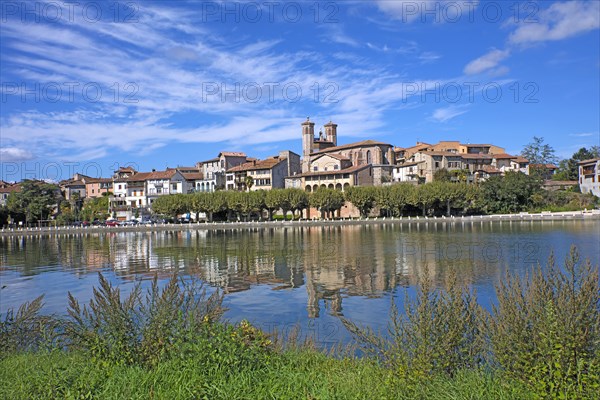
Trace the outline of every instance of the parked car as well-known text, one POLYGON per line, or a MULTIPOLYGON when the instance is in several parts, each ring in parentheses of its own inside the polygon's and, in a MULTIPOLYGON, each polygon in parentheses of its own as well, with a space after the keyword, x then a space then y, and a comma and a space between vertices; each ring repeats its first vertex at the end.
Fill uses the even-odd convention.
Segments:
POLYGON ((134 226, 138 224, 139 222, 136 220, 129 220, 122 222, 121 225, 126 226, 134 226))
POLYGON ((116 220, 108 220, 105 222, 105 226, 114 227, 119 226, 120 224, 120 222, 116 220))

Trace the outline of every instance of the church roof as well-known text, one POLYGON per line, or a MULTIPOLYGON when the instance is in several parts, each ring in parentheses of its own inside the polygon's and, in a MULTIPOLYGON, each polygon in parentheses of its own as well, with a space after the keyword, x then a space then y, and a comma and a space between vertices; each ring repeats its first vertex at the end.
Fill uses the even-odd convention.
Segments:
POLYGON ((325 149, 312 153, 313 154, 323 154, 327 153, 336 152, 347 149, 359 147, 366 147, 371 146, 382 145, 391 146, 390 144, 382 142, 371 140, 365 140, 361 141, 347 144, 344 145, 336 146, 325 149))

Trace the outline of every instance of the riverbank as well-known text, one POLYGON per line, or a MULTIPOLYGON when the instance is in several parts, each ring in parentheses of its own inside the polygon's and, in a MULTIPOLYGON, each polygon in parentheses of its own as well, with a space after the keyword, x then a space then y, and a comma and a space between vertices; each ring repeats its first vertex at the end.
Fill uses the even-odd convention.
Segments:
POLYGON ((248 230, 282 228, 301 227, 395 224, 437 224, 496 221, 550 221, 573 220, 600 220, 600 210, 588 210, 588 211, 554 212, 507 214, 480 215, 457 217, 389 217, 325 220, 327 219, 274 221, 226 222, 206 222, 183 224, 158 224, 108 227, 104 226, 73 227, 69 226, 32 228, 4 228, 0 230, 0 236, 44 235, 115 232, 140 232, 163 231, 208 230, 248 230))
POLYGON ((295 331, 266 333, 244 320, 236 324, 223 321, 223 297, 218 291, 208 295, 197 280, 183 285, 176 274, 161 286, 157 276, 147 291, 142 291, 140 281, 127 296, 101 274, 87 309, 71 297, 67 317, 40 314, 43 304, 41 296, 0 318, 0 398, 165 398, 172 399, 355 398, 436 399, 459 398, 509 399, 558 398, 595 399, 600 382, 599 331, 590 328, 599 322, 598 268, 581 260, 577 248, 573 247, 561 267, 549 259, 544 272, 533 271, 525 276, 509 273, 498 287, 498 306, 487 311, 478 300, 474 287, 458 283, 455 272, 450 271, 442 287, 436 288, 426 270, 415 287, 417 295, 396 313, 393 309, 388 318, 389 333, 378 334, 343 314, 339 317, 356 342, 318 350, 311 341, 303 341, 295 331))

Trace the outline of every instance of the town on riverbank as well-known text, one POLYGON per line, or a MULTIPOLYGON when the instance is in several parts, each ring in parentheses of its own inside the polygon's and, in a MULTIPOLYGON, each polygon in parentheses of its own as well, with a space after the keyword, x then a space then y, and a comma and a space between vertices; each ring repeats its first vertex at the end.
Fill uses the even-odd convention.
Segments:
POLYGON ((337 124, 330 122, 315 136, 315 123, 308 118, 301 124, 302 156, 287 149, 261 161, 242 152, 222 151, 214 158, 189 167, 181 166, 160 171, 140 172, 129 166, 119 167, 111 177, 92 177, 77 173, 70 179, 55 183, 33 180, 9 183, 0 180, 0 224, 8 228, 106 225, 114 226, 176 222, 268 221, 278 218, 321 219, 371 217, 443 216, 447 217, 506 213, 584 210, 598 208, 600 159, 599 147, 583 148, 557 166, 548 161, 556 161, 552 148, 537 137, 518 155, 507 154, 504 148, 491 144, 465 144, 458 141, 441 141, 436 144, 418 142, 415 146, 403 148, 374 140, 368 140, 338 145, 337 124))

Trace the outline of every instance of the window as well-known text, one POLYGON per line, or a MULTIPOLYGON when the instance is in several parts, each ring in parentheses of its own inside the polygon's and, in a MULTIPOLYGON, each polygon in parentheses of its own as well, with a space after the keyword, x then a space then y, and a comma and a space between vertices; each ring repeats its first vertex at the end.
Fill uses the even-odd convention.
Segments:
POLYGON ((221 168, 224 169, 225 167, 225 160, 221 160, 221 168))
POLYGON ((118 187, 119 191, 120 190, 122 189, 122 185, 119 184, 118 187))
POLYGON ((172 185, 172 189, 173 191, 177 191, 177 184, 175 183, 173 184, 172 185))
POLYGON ((372 162, 372 157, 371 152, 369 149, 367 152, 367 164, 371 164, 372 162))
POLYGON ((435 164, 435 168, 439 168, 439 165, 440 163, 436 161, 435 164))
POLYGON ((339 166, 338 165, 334 165, 334 170, 339 170, 339 166))
POLYGON ((317 172, 318 170, 318 166, 314 166, 313 169, 314 172, 317 172))
POLYGON ((91 193, 94 194, 94 189, 91 189, 91 193))

